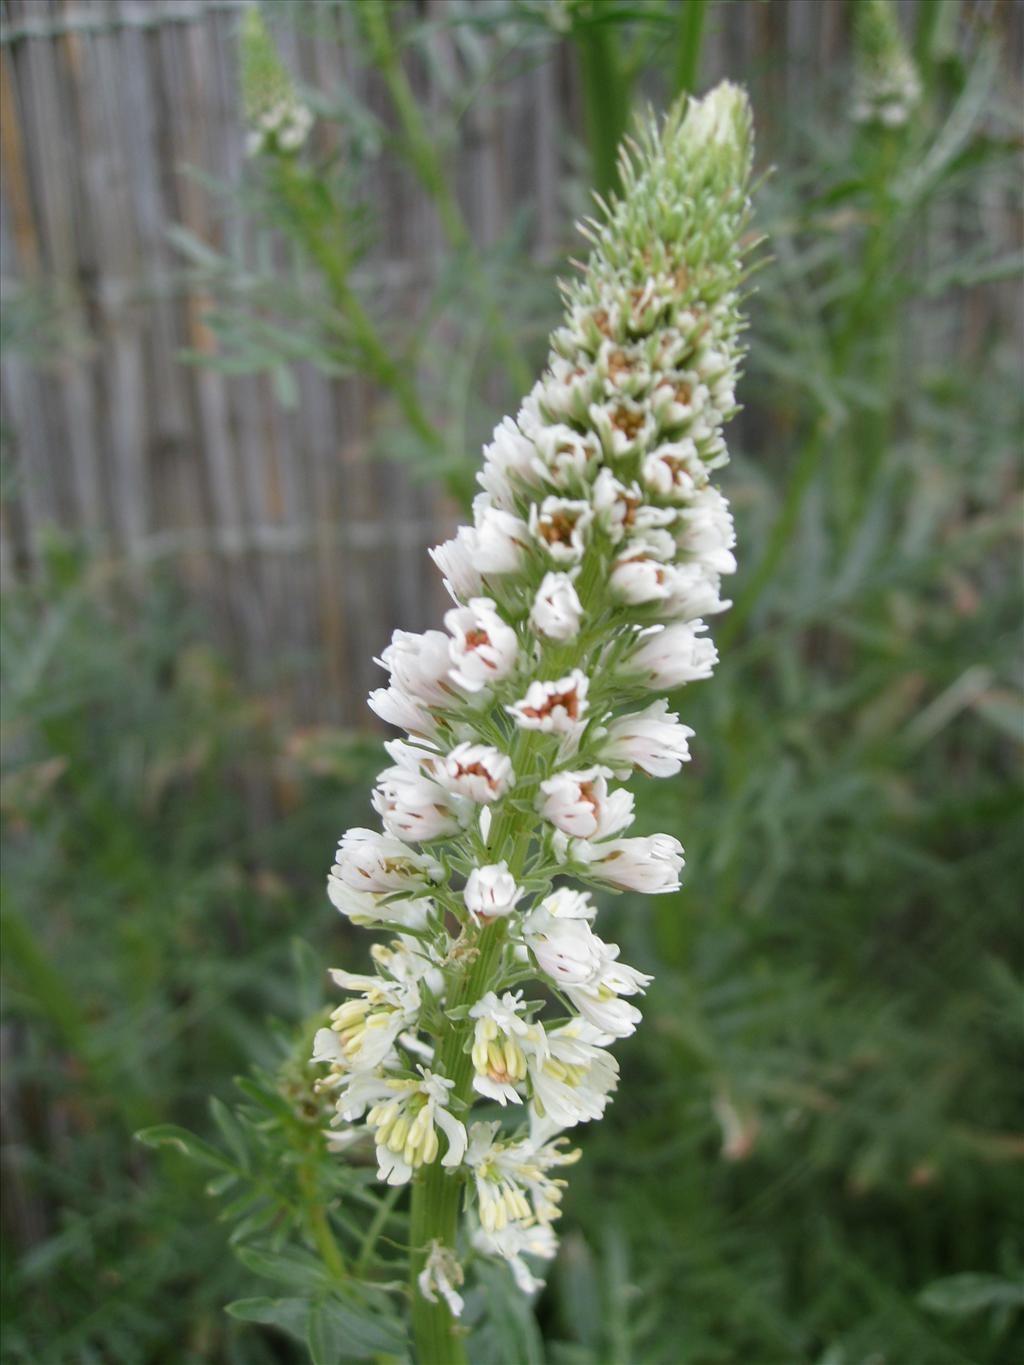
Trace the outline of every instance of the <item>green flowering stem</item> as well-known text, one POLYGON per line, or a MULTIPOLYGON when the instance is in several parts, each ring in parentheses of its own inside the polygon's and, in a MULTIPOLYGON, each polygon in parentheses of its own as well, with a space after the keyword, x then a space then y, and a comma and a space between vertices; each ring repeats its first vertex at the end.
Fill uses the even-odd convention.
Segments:
POLYGON ((364 366, 373 377, 394 394, 404 418, 419 439, 435 454, 444 453, 444 438, 422 408, 408 369, 395 361, 351 286, 349 276, 349 257, 338 237, 340 217, 331 215, 333 237, 328 235, 320 206, 312 201, 311 191, 319 189, 292 160, 276 160, 275 165, 276 186, 291 212, 294 235, 321 271, 337 311, 346 320, 348 340, 354 341, 364 366))
POLYGON ((388 18, 388 6, 379 0, 360 0, 359 12, 374 60, 384 79, 408 147, 413 170, 433 201, 443 230, 451 248, 465 258, 483 305, 491 337, 515 387, 525 390, 531 386, 533 375, 508 329, 477 258, 470 233, 461 210, 448 182, 441 157, 423 119, 422 112, 400 61, 388 18))
MULTIPOLYGON (((458 1326, 443 1298, 432 1304, 418 1290, 417 1281, 433 1239, 455 1250, 462 1180, 435 1162, 423 1168, 413 1184, 411 1206, 411 1284, 413 1333, 420 1365, 459 1365, 466 1359, 458 1326)), ((506 939, 507 920, 499 919, 479 930, 475 953, 450 996, 452 1006, 472 1005, 489 990, 495 989, 502 950, 506 939)), ((437 1056, 441 1073, 454 1081, 453 1099, 468 1105, 472 1099, 473 1066, 470 1050, 475 1021, 468 1017, 452 1024, 437 1056)), ((540 820, 517 811, 504 811, 495 822, 488 844, 500 857, 508 847, 506 859, 511 874, 517 880, 523 872, 540 820)), ((602 615, 604 588, 601 575, 604 557, 600 543, 592 543, 583 561, 578 582, 579 596, 595 619, 602 615)), ((510 754, 522 786, 528 786, 535 774, 536 737, 529 731, 518 732, 510 754)), ((579 643, 558 646, 548 642, 543 651, 544 672, 555 677, 580 655, 579 643)))
POLYGON ((424 1266, 430 1241, 435 1239, 447 1246, 455 1246, 462 1181, 446 1173, 436 1162, 426 1167, 413 1187, 411 1208, 412 1274, 411 1282, 412 1326, 418 1365, 463 1365, 468 1360, 462 1334, 442 1297, 432 1304, 418 1290, 417 1279, 424 1266))
MULTIPOLYGON (((460 1330, 443 1298, 432 1304, 418 1291, 417 1281, 433 1239, 454 1250, 456 1245, 462 1180, 434 1162, 422 1169, 411 1190, 411 1272, 412 1324, 419 1365, 459 1365, 467 1359, 460 1330)), ((493 987, 506 934, 506 921, 498 920, 480 930, 476 946, 477 951, 452 994, 453 1006, 472 1004, 493 987)), ((473 1065, 469 1051, 474 1025, 470 1018, 453 1023, 439 1053, 440 1072, 454 1080, 453 1099, 468 1104, 472 1096, 473 1065)), ((514 877, 521 873, 532 838, 535 822, 530 821, 520 830, 508 863, 514 877)), ((499 851, 514 834, 514 826, 521 817, 504 814, 495 825, 493 845, 499 851)), ((531 736, 521 732, 513 757, 522 766, 527 758, 531 736)))
POLYGON ((628 77, 620 67, 612 41, 621 41, 612 25, 589 23, 579 27, 575 34, 580 53, 585 112, 594 187, 603 196, 619 187, 617 158, 619 145, 627 125, 630 89, 628 77))
MULTIPOLYGON (((435 1162, 423 1168, 412 1189, 410 1238, 412 1247, 411 1268, 412 1325, 419 1365, 458 1365, 467 1360, 461 1333, 443 1297, 431 1304, 418 1290, 417 1281, 433 1239, 454 1250, 456 1243, 462 1180, 435 1162)), ((482 929, 478 941, 478 954, 462 977, 461 988, 453 996, 453 1004, 473 1004, 493 983, 505 936, 505 923, 498 921, 482 929)), ((471 1096, 473 1069, 467 1046, 473 1031, 473 1021, 468 1019, 453 1024, 440 1052, 440 1070, 454 1081, 453 1098, 468 1104, 471 1096)))
POLYGON ((707 0, 684 0, 679 19, 678 42, 675 71, 675 89, 677 93, 692 93, 697 83, 707 7, 707 0))
POLYGON ((331 1275, 340 1282, 345 1282, 348 1277, 343 1257, 333 1234, 325 1208, 319 1200, 312 1168, 306 1165, 301 1168, 299 1175, 299 1184, 304 1201, 307 1226, 315 1246, 325 1266, 331 1275))

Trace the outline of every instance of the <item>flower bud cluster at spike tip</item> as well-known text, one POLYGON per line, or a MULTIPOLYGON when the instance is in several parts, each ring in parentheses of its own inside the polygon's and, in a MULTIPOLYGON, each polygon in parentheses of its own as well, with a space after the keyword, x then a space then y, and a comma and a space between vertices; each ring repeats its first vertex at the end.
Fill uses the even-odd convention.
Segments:
MULTIPOLYGON (((330 900, 353 922, 391 934, 390 945, 374 948, 375 974, 332 973, 349 996, 317 1035, 314 1059, 329 1069, 318 1084, 336 1099, 336 1124, 366 1122, 383 1180, 425 1192, 447 1178, 462 1182, 470 1221, 465 1246, 506 1259, 523 1289, 536 1288, 537 1261, 554 1256, 562 1180, 551 1172, 575 1159, 560 1133, 601 1117, 618 1083, 618 1064, 609 1046, 635 1032, 649 975, 620 961, 620 949, 597 934, 591 888, 668 894, 679 888, 684 851, 674 834, 630 835, 635 801, 623 781, 679 775, 693 734, 661 693, 710 676, 718 659, 706 621, 728 607, 722 583, 735 569, 733 519, 713 476, 728 461, 722 428, 736 410, 751 144, 749 105, 739 88, 723 83, 702 100, 682 100, 661 124, 650 119, 621 153, 622 193, 582 228, 594 248, 581 278, 564 289, 566 320, 552 336, 548 366, 514 418, 503 419, 486 448, 472 523, 432 553, 453 600, 442 630, 396 634, 378 661, 390 678, 369 700, 378 716, 408 733, 386 745, 393 763, 382 772, 372 799, 384 829, 347 831, 329 878, 330 900), (519 989, 531 975, 542 989, 519 989)), ((424 1217, 414 1252, 416 1293, 459 1312, 457 1239, 424 1217)))
POLYGON ((922 97, 922 83, 913 59, 902 34, 898 14, 891 0, 861 0, 855 11, 855 42, 856 64, 853 113, 855 122, 898 128, 906 124, 922 97))
POLYGON ((254 6, 243 13, 240 37, 240 82, 246 120, 249 129, 246 145, 247 155, 254 156, 273 149, 287 154, 297 151, 306 140, 313 123, 313 112, 299 99, 289 74, 278 54, 258 6, 254 6))

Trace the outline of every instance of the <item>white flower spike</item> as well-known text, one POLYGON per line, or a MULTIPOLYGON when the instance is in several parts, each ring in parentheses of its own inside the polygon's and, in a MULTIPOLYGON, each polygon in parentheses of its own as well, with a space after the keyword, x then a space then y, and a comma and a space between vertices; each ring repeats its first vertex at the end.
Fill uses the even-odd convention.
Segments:
POLYGON ((390 680, 369 699, 374 712, 409 735, 393 742, 372 799, 385 830, 352 829, 342 838, 328 884, 331 902, 353 922, 399 936, 373 953, 376 974, 333 973, 336 984, 353 994, 315 1035, 314 1059, 336 1107, 334 1148, 344 1153, 346 1125, 364 1123, 373 1135, 381 1181, 411 1185, 413 1323, 418 1360, 464 1359, 452 1321, 462 1310, 457 1208, 465 1203, 476 1252, 505 1259, 524 1293, 539 1287, 537 1265, 553 1256, 562 1182, 549 1172, 575 1158, 560 1147, 559 1132, 601 1118, 617 1086, 619 1065, 609 1049, 642 1022, 637 1002, 651 981, 593 929, 597 905, 571 881, 644 895, 676 892, 685 858, 673 834, 623 837, 635 816, 631 777, 674 778, 688 760, 691 733, 662 694, 710 676, 718 657, 705 623, 726 607, 720 584, 735 569, 733 521, 712 476, 728 459, 721 428, 733 413, 742 348, 739 301, 749 216, 750 114, 744 94, 728 83, 643 128, 620 164, 623 195, 586 228, 594 248, 585 274, 565 289, 566 321, 553 335, 547 368, 516 414, 502 419, 485 449, 472 523, 431 553, 453 600, 443 631, 397 632, 379 658, 390 680), (480 1104, 488 1105, 491 1121, 472 1121, 480 1104))

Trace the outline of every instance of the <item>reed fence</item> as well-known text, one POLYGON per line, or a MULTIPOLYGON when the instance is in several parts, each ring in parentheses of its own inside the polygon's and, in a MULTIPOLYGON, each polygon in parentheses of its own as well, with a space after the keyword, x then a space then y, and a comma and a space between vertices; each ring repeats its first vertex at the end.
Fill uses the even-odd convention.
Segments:
MULTIPOLYGON (((369 458, 367 432, 376 395, 359 378, 328 379, 310 369, 300 372, 298 405, 283 410, 265 379, 181 364, 179 352, 211 348, 202 295, 187 279, 166 229, 177 223, 218 247, 225 231, 189 166, 230 182, 243 172, 243 141, 235 58, 239 0, 4 0, 1 38, 0 135, 3 159, 0 229, 4 293, 33 324, 5 345, 2 370, 2 570, 5 582, 36 574, 52 527, 89 540, 119 571, 140 577, 157 563, 171 569, 211 623, 216 638, 254 686, 268 686, 288 664, 287 705, 296 717, 362 723, 364 692, 381 679, 370 662, 395 626, 419 628, 442 608, 435 576, 425 572, 425 549, 449 532, 455 510, 438 490, 416 483, 406 467, 369 458)), ((501 118, 483 106, 464 121, 456 158, 463 209, 478 241, 493 241, 525 204, 532 208, 531 249, 552 258, 571 239, 560 187, 579 118, 579 96, 569 52, 553 44, 545 57, 512 76, 502 90, 501 118)), ((788 101, 838 59, 849 37, 849 6, 841 0, 751 0, 712 8, 701 83, 727 73, 753 83, 765 142, 786 125, 788 101)), ((371 260, 404 290, 427 283, 436 267, 439 238, 431 204, 400 165, 383 158, 372 190, 382 233, 371 260)), ((305 83, 327 91, 345 86, 373 104, 372 76, 350 61, 343 43, 327 40, 343 6, 322 2, 311 27, 309 5, 278 6, 284 57, 305 83)), ((445 18, 459 0, 394 1, 409 17, 445 18)), ((429 40, 441 47, 451 39, 440 25, 429 40)))

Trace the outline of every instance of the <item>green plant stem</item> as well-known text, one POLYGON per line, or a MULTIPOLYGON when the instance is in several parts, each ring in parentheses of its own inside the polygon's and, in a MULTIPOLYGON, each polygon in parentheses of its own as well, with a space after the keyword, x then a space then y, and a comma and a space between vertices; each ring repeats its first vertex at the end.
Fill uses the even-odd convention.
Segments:
MULTIPOLYGON (((460 1365, 467 1360, 461 1335, 445 1301, 430 1303, 418 1290, 417 1279, 423 1268, 431 1240, 455 1249, 462 1182, 435 1161, 421 1172, 412 1190, 410 1241, 412 1246, 411 1267, 412 1323, 419 1365, 460 1365)), ((479 939, 477 956, 463 976, 454 1004, 471 1004, 483 995, 493 978, 505 936, 505 923, 501 919, 483 929, 479 939)), ((453 1100, 469 1101, 472 1082, 472 1060, 465 1047, 474 1022, 467 1020, 452 1026, 440 1050, 440 1072, 454 1081, 453 1100)))
POLYGON ((679 21, 675 73, 675 93, 693 92, 697 83, 707 7, 707 0, 683 0, 679 21))
POLYGON ((345 318, 367 370, 381 383, 392 391, 407 422, 416 435, 434 452, 444 451, 443 437, 423 410, 408 372, 394 360, 350 285, 348 255, 342 243, 330 240, 325 232, 318 206, 310 204, 304 174, 289 162, 279 163, 279 184, 284 200, 292 211, 295 230, 301 244, 320 269, 339 313, 345 318))
POLYGON ((354 1276, 358 1279, 363 1278, 368 1270, 378 1241, 391 1214, 402 1193, 401 1187, 393 1187, 381 1202, 365 1235, 354 1268, 354 1276))
POLYGON ((510 378, 517 389, 525 392, 532 385, 532 373, 507 327, 476 254, 471 234, 445 172, 443 161, 431 136, 396 49, 388 16, 389 6, 378 0, 361 0, 359 11, 374 59, 383 77, 399 120, 413 170, 434 203, 442 229, 451 248, 464 257, 484 307, 494 347, 508 368, 510 378))
POLYGON ((938 42, 943 36, 943 29, 955 29, 957 0, 921 0, 918 10, 917 24, 914 39, 914 55, 925 84, 930 86, 933 82, 935 72, 938 42))
POLYGON ((618 59, 612 41, 613 27, 600 23, 588 23, 575 30, 573 35, 579 50, 584 98, 584 108, 594 187, 604 197, 619 186, 618 148, 625 131, 630 100, 630 80, 618 59))
MULTIPOLYGON (((455 1250, 462 1181, 435 1162, 421 1170, 413 1185, 411 1208, 411 1276, 412 1320, 418 1365, 462 1365, 466 1358, 458 1327, 443 1300, 431 1305, 419 1291, 417 1283, 433 1240, 455 1250)), ((495 984, 507 930, 507 920, 500 919, 482 929, 475 946, 476 952, 453 990, 450 1006, 472 1005, 495 984)), ((475 1022, 468 1018, 452 1024, 437 1053, 440 1073, 454 1081, 452 1097, 456 1104, 468 1104, 472 1097, 473 1066, 469 1048, 475 1022)), ((488 844, 498 858, 503 856, 513 877, 518 879, 526 865, 537 823, 521 812, 505 811, 495 821, 488 844)), ((588 609, 603 588, 600 555, 592 544, 584 559, 576 586, 581 600, 588 609)), ((521 785, 527 786, 531 777, 537 738, 531 731, 519 730, 511 747, 510 758, 521 785)), ((544 653, 544 673, 554 677, 568 667, 578 649, 573 642, 550 646, 544 653)))
POLYGON ((299 1181, 305 1203, 306 1221, 310 1234, 324 1264, 334 1278, 340 1282, 346 1281, 347 1274, 343 1258, 333 1234, 325 1208, 319 1201, 313 1173, 309 1166, 303 1166, 299 1181))

